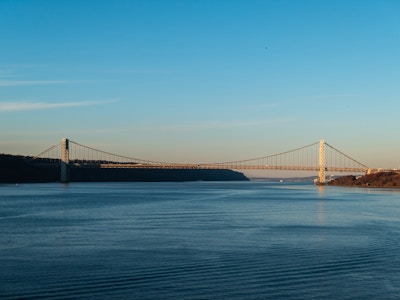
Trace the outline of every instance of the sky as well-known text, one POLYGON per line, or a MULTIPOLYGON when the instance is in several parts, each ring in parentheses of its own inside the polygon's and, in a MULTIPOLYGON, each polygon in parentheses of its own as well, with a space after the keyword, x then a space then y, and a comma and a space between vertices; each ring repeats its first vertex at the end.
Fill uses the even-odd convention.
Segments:
POLYGON ((244 159, 269 155, 304 146, 322 140, 370 167, 400 168, 400 0, 323 1, 216 0, 80 1, 74 0, 44 1, 0 0, 0 153, 35 155, 60 141, 64 137, 79 143, 110 152, 144 159, 172 162, 215 162, 244 159))

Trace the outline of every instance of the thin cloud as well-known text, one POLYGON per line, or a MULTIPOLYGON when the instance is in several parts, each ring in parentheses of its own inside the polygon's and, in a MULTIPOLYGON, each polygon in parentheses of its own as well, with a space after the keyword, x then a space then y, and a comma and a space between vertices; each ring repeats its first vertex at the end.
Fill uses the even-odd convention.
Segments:
POLYGON ((10 74, 10 72, 3 70, 0 69, 0 78, 6 78, 15 77, 15 75, 10 74))
POLYGON ((132 69, 128 70, 120 69, 112 69, 114 70, 109 70, 103 71, 104 73, 121 74, 162 74, 175 73, 180 71, 169 69, 132 69))
POLYGON ((69 102, 56 103, 36 102, 0 102, 0 112, 12 112, 19 111, 40 110, 52 109, 72 107, 85 106, 90 106, 95 105, 112 103, 118 100, 110 100, 108 101, 91 101, 69 102))
POLYGON ((0 80, 0 87, 4 87, 23 86, 29 86, 40 85, 59 84, 78 83, 82 81, 62 80, 0 80))

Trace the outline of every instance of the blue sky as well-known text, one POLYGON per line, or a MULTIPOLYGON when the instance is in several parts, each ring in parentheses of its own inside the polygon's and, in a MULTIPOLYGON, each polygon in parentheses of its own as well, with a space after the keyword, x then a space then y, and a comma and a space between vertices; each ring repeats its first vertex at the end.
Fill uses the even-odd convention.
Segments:
POLYGON ((398 136, 400 125, 400 1, 233 1, 182 1, 17 1, 0 0, 0 153, 35 155, 65 137, 80 143, 113 152, 145 159, 181 162, 202 162, 236 160, 268 155, 303 146, 324 139, 330 144, 371 167, 400 167, 400 140, 398 136))

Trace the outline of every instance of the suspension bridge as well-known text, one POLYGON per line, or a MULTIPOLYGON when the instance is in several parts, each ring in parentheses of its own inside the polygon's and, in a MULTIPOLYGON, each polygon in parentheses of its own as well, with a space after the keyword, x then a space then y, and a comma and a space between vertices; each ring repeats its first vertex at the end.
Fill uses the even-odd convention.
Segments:
POLYGON ((314 171, 318 173, 319 183, 324 184, 326 180, 325 172, 334 172, 365 173, 370 169, 365 165, 354 159, 322 140, 308 145, 280 153, 254 158, 242 160, 224 162, 204 163, 174 163, 148 160, 115 154, 83 145, 65 138, 60 142, 50 147, 32 158, 32 163, 41 166, 61 166, 60 182, 69 182, 69 168, 150 168, 173 169, 219 169, 242 170, 283 170, 306 171, 314 171))

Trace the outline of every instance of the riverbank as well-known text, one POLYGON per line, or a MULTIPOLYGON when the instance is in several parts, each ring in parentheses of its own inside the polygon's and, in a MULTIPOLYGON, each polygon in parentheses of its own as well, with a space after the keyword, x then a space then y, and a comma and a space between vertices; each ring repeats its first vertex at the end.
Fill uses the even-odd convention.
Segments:
MULTIPOLYGON (((69 182, 171 182, 194 181, 245 181, 250 180, 242 173, 231 170, 209 169, 199 169, 137 168, 102 168, 94 166, 90 167, 79 167, 75 166, 69 168, 69 182)), ((56 182, 60 181, 60 165, 56 163, 54 166, 37 165, 30 163, 31 157, 20 156, 5 154, 0 154, 0 183, 33 183, 56 182)))
POLYGON ((339 186, 348 186, 361 187, 384 188, 400 188, 400 173, 392 171, 393 172, 378 172, 373 174, 369 174, 362 176, 356 176, 352 175, 344 176, 337 178, 329 182, 328 185, 339 186))

